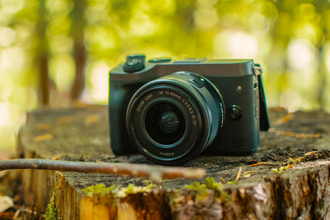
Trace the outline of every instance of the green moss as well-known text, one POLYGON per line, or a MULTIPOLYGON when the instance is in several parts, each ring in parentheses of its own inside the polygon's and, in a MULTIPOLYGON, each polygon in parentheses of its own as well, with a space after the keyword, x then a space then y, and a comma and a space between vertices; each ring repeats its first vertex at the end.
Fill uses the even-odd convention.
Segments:
POLYGON ((227 202, 229 197, 228 194, 223 191, 222 190, 223 186, 222 183, 218 182, 215 182, 214 178, 208 177, 210 178, 206 178, 206 180, 204 184, 200 184, 199 182, 194 182, 193 184, 189 185, 185 185, 185 187, 191 191, 190 194, 190 195, 195 196, 195 200, 198 201, 202 200, 208 197, 209 195, 208 190, 214 190, 215 193, 214 194, 215 198, 220 198, 221 201, 227 202))
POLYGON ((218 190, 222 190, 223 186, 222 183, 218 182, 219 183, 215 182, 214 178, 210 177, 209 176, 206 180, 204 184, 200 184, 199 182, 195 182, 191 185, 185 185, 186 188, 190 190, 202 190, 209 189, 218 190))
POLYGON ((236 180, 231 181, 227 182, 227 184, 233 185, 237 185, 238 183, 238 181, 236 180))
POLYGON ((198 191, 200 190, 204 190, 206 189, 206 185, 204 184, 200 184, 200 183, 195 181, 193 184, 189 185, 185 185, 186 188, 190 190, 198 191))
POLYGON ((148 180, 144 180, 143 182, 146 187, 146 189, 156 188, 159 187, 151 182, 153 181, 148 180))
POLYGON ((220 193, 220 200, 226 204, 227 206, 229 203, 229 199, 230 197, 226 192, 222 191, 220 193))
POLYGON ((206 180, 205 184, 208 189, 213 189, 222 190, 223 186, 222 183, 218 182, 219 183, 215 182, 214 178, 206 178, 206 180))
POLYGON ((283 166, 285 167, 282 167, 278 169, 272 169, 271 172, 278 174, 279 174, 288 169, 288 166, 283 166))
POLYGON ((89 196, 93 196, 93 194, 99 194, 103 195, 108 193, 112 191, 113 190, 115 186, 114 185, 110 187, 106 188, 104 184, 99 184, 91 186, 90 186, 83 189, 82 192, 86 193, 89 196))
POLYGON ((53 193, 51 199, 51 200, 46 209, 46 212, 44 216, 45 218, 45 220, 56 220, 57 218, 57 212, 55 204, 55 189, 53 189, 53 193))

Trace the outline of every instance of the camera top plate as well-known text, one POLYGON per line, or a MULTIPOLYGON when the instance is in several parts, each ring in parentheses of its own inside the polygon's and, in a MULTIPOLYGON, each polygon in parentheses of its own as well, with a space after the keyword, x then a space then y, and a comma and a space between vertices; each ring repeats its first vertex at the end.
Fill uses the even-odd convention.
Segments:
POLYGON ((185 58, 177 60, 173 60, 169 57, 153 58, 146 62, 145 60, 145 56, 141 54, 127 56, 126 62, 122 63, 110 71, 111 80, 120 81, 133 81, 137 82, 149 80, 155 76, 159 77, 171 74, 171 73, 184 70, 186 71, 195 72, 203 76, 237 77, 256 74, 255 65, 253 59, 206 59, 205 57, 191 58, 185 58))

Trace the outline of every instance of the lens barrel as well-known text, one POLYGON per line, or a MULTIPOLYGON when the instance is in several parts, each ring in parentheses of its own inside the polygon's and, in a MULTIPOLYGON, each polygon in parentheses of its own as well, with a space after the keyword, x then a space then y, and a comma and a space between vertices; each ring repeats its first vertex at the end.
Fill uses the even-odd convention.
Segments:
POLYGON ((221 95, 216 87, 207 79, 195 73, 187 72, 177 72, 149 82, 138 89, 131 99, 127 109, 126 120, 126 124, 129 135, 137 148, 144 156, 157 163, 167 165, 175 165, 183 163, 191 159, 199 154, 209 146, 221 131, 224 123, 224 104, 221 95))

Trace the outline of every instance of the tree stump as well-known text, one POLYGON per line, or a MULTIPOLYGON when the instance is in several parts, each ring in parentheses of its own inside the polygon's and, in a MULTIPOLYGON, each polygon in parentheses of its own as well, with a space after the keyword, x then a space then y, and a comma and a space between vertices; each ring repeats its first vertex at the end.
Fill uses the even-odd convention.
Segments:
MULTIPOLYGON (((330 179, 329 175, 330 115, 322 110, 311 112, 296 112, 290 115, 282 108, 269 109, 269 115, 272 127, 269 132, 261 132, 261 144, 257 152, 250 156, 241 157, 225 156, 210 156, 202 155, 182 166, 195 168, 200 167, 208 170, 205 179, 191 180, 181 178, 165 180, 156 186, 146 182, 144 178, 92 173, 61 172, 42 170, 23 170, 24 197, 26 205, 35 205, 44 211, 52 196, 55 195, 55 205, 58 219, 146 219, 150 220, 165 219, 301 219, 330 219, 330 179), (250 166, 249 165, 264 162, 260 165, 250 166)), ((138 154, 117 157, 113 155, 110 146, 108 119, 108 111, 106 106, 84 106, 79 108, 36 111, 28 114, 26 124, 21 130, 19 136, 19 148, 26 158, 37 158, 86 161, 139 163, 154 164, 138 154)))

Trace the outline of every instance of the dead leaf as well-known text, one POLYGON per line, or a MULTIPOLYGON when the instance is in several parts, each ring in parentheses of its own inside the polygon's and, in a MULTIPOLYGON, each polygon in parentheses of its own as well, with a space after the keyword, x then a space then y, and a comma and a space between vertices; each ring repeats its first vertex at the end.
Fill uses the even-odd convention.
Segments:
MULTIPOLYGON (((309 155, 317 153, 317 151, 312 151, 304 154, 306 155, 302 157, 300 157, 298 158, 293 160, 293 161, 298 161, 303 159, 308 155, 309 155)), ((291 158, 290 159, 292 160, 291 158)))
POLYGON ((287 115, 276 121, 276 125, 280 125, 285 123, 291 120, 292 120, 293 114, 292 113, 288 113, 287 115))
POLYGON ((0 213, 1 213, 5 211, 9 208, 14 206, 13 200, 10 197, 6 196, 0 196, 0 213))
POLYGON ((312 154, 314 154, 318 152, 316 151, 310 151, 312 152, 305 153, 305 156, 312 154))
POLYGON ((279 131, 275 133, 278 135, 286 136, 290 136, 298 138, 318 138, 320 137, 320 133, 314 134, 297 133, 293 132, 283 131, 279 131))
POLYGON ((220 180, 224 185, 226 182, 226 180, 224 178, 220 178, 220 180))
POLYGON ((50 128, 50 125, 48 124, 36 124, 36 128, 39 130, 46 130, 50 128))
POLYGON ((252 175, 249 173, 254 172, 258 172, 256 171, 246 171, 243 173, 243 177, 246 178, 250 177, 252 175))
POLYGON ((62 117, 58 118, 58 123, 61 124, 67 124, 72 122, 73 121, 73 117, 71 116, 64 116, 66 117, 62 117))
POLYGON ((84 121, 86 125, 90 125, 90 124, 99 122, 100 120, 100 116, 98 115, 89 115, 91 116, 87 116, 84 121))
POLYGON ((57 172, 60 176, 60 178, 58 184, 56 188, 59 188, 63 179, 63 174, 61 172, 57 171, 57 172))
POLYGON ((38 141, 36 142, 46 140, 51 140, 53 138, 52 134, 45 134, 40 136, 34 137, 34 141, 38 141))
POLYGON ((237 175, 236 180, 239 180, 240 178, 241 173, 242 171, 242 167, 240 167, 240 168, 237 175))
POLYGON ((251 167, 267 164, 272 165, 274 165, 272 163, 268 162, 261 162, 259 163, 254 164, 248 166, 251 167))

